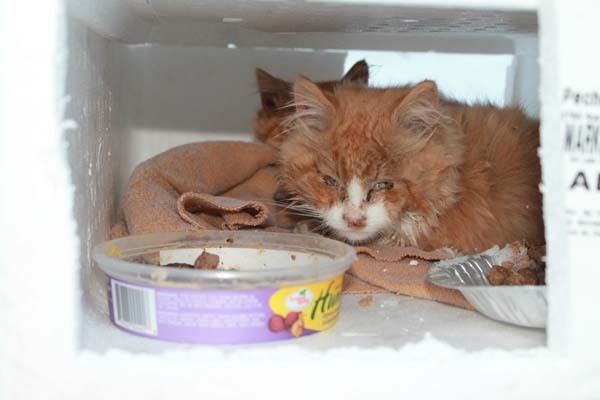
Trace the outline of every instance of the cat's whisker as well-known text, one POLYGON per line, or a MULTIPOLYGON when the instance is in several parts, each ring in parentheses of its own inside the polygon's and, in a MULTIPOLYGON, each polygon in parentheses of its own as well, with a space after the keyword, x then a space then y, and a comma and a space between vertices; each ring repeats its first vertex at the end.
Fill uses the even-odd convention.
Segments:
POLYGON ((310 211, 296 210, 298 211, 292 210, 287 210, 288 213, 293 213, 297 215, 301 215, 313 217, 317 218, 321 218, 322 216, 322 214, 318 212, 310 211))
POLYGON ((326 223, 322 222, 310 230, 311 232, 328 233, 330 229, 327 225, 326 223))
POLYGON ((306 203, 292 200, 291 202, 290 200, 289 207, 291 208, 304 209, 315 210, 316 212, 316 208, 306 203))
POLYGON ((272 136, 275 138, 286 135, 289 133, 294 130, 294 126, 287 121, 287 119, 284 119, 279 125, 282 129, 276 134, 272 136))
POLYGON ((257 199, 257 201, 263 204, 276 206, 280 207, 287 208, 294 205, 294 201, 292 200, 281 201, 275 200, 261 199, 257 199))
POLYGON ((297 208, 289 205, 285 207, 280 206, 281 209, 276 211, 278 213, 284 213, 301 216, 305 216, 315 218, 321 219, 323 214, 319 211, 313 209, 297 208))
POLYGON ((275 210, 276 215, 286 214, 315 219, 321 220, 323 216, 322 212, 309 205, 302 203, 294 203, 294 201, 298 201, 300 200, 293 200, 290 202, 285 202, 266 199, 257 199, 259 202, 268 206, 273 206, 279 208, 275 210))
POLYGON ((277 211, 278 214, 285 214, 294 215, 312 218, 318 219, 322 219, 322 215, 318 213, 314 213, 298 211, 282 210, 277 211))
POLYGON ((303 204, 295 204, 293 203, 289 205, 288 208, 292 209, 303 210, 308 210, 317 211, 314 207, 303 204))
POLYGON ((319 219, 321 218, 317 215, 307 214, 301 213, 287 212, 281 211, 277 213, 279 214, 283 214, 299 216, 303 217, 307 217, 315 219, 319 219))

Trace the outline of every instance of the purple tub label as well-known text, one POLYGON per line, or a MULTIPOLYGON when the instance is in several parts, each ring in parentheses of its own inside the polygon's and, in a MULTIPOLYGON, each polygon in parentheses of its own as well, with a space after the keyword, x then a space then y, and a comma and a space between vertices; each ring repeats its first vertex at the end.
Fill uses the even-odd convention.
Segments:
POLYGON ((310 334, 328 328, 334 324, 339 312, 339 304, 342 282, 342 276, 330 280, 301 286, 278 289, 246 290, 196 290, 153 287, 126 282, 112 278, 108 281, 110 317, 114 324, 129 332, 158 339, 181 342, 218 344, 259 342, 293 338, 310 334))

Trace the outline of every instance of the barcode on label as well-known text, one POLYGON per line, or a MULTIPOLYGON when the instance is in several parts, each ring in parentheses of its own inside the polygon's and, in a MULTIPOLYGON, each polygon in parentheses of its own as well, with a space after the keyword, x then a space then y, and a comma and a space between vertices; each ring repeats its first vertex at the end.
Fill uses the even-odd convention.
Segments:
POLYGON ((153 289, 138 287, 113 280, 111 280, 113 311, 114 320, 116 324, 125 328, 138 332, 157 335, 157 326, 155 314, 155 294, 153 289))

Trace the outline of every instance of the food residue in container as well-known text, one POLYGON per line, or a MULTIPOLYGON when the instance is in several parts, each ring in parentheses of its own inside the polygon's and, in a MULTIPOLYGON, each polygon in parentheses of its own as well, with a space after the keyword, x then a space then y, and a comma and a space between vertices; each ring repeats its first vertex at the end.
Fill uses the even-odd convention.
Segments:
POLYGON ((512 261, 507 260, 500 263, 500 265, 494 265, 489 272, 487 277, 490 284, 495 286, 504 285, 545 285, 545 263, 541 260, 545 251, 542 249, 530 246, 526 243, 522 246, 517 243, 509 245, 513 254, 512 261))
POLYGON ((185 268, 194 269, 195 267, 194 265, 183 263, 175 262, 177 263, 169 263, 164 265, 164 266, 174 268, 185 268))
POLYGON ((290 257, 292 261, 295 261, 296 259, 296 255, 292 254, 291 253, 290 257))
POLYGON ((204 251, 195 259, 194 267, 198 269, 215 269, 219 266, 220 259, 218 255, 204 251))
POLYGON ((499 266, 497 265, 493 266, 488 274, 488 280, 490 284, 495 286, 502 285, 540 285, 544 284, 544 273, 541 269, 539 270, 528 267, 519 269, 515 269, 511 262, 506 262, 499 266))
POLYGON ((122 257, 122 253, 120 248, 116 245, 112 244, 108 246, 107 247, 106 252, 109 256, 117 258, 121 258, 122 257))
POLYGON ((185 263, 170 263, 163 266, 169 267, 176 268, 201 269, 215 269, 219 266, 220 259, 218 255, 203 251, 196 259, 193 265, 185 263))
POLYGON ((368 307, 372 306, 374 301, 374 298, 371 294, 360 299, 358 303, 359 303, 360 306, 364 307, 368 307))

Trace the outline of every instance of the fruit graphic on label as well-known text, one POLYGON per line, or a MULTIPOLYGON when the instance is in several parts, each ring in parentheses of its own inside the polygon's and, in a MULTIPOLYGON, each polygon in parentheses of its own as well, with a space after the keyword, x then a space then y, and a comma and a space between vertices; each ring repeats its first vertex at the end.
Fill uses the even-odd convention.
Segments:
POLYGON ((290 329, 290 333, 294 336, 297 337, 301 336, 304 330, 304 322, 301 314, 300 314, 295 322, 291 325, 290 329))
POLYGON ((285 306, 290 310, 299 311, 304 309, 308 307, 312 302, 314 298, 314 294, 309 288, 303 288, 288 295, 285 300, 285 306))
POLYGON ((285 318, 284 322, 285 326, 285 327, 289 329, 298 319, 301 314, 300 312, 289 312, 285 318))
POLYGON ((274 332, 275 333, 285 330, 285 325, 283 317, 279 315, 273 315, 270 319, 268 324, 270 331, 274 332))

